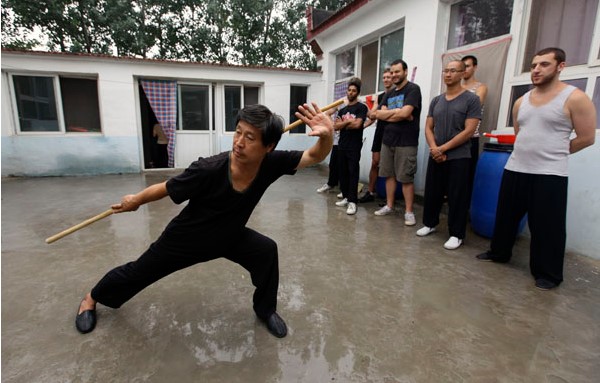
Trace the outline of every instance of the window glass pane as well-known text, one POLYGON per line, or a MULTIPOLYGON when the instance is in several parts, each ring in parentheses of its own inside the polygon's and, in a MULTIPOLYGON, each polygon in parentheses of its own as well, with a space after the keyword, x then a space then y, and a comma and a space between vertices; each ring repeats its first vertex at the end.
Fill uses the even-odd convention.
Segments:
POLYGON ((355 72, 355 47, 346 51, 336 55, 336 80, 354 76, 355 72))
POLYGON ((467 0, 452 5, 450 19, 448 43, 448 49, 454 48, 481 41, 506 34, 510 33, 511 20, 514 0, 467 0))
MULTIPOLYGON (((593 96, 593 102, 595 106, 597 113, 600 113, 600 77, 597 77, 596 80, 595 84, 595 88, 593 96)), ((600 118, 596 117, 596 128, 600 130, 600 118)))
POLYGON ((98 96, 97 80, 93 79, 86 79, 70 78, 60 77, 60 82, 62 102, 65 124, 67 132, 101 132, 98 96))
POLYGON ((208 131, 209 129, 210 118, 209 111, 209 86, 205 85, 180 85, 181 102, 180 103, 181 113, 180 130, 193 130, 208 131))
POLYGON ((259 102, 259 87, 245 86, 244 87, 244 106, 253 105, 260 103, 259 102))
POLYGON ((508 124, 507 126, 511 127, 515 126, 513 124, 512 111, 515 101, 521 97, 531 89, 533 88, 533 85, 529 84, 528 85, 524 85, 516 86, 512 87, 512 91, 510 104, 508 116, 508 124))
MULTIPOLYGON (((527 85, 514 86, 512 89, 511 99, 508 118, 508 126, 513 127, 512 110, 513 106, 516 100, 526 94, 529 90, 533 88, 533 85, 529 84, 527 85)), ((576 87, 580 89, 585 92, 586 85, 588 80, 584 78, 585 79, 581 79, 561 80, 568 84, 576 87)))
POLYGON ((378 42, 376 41, 361 48, 361 72, 360 77, 362 82, 361 93, 365 95, 376 93, 377 77, 378 42))
POLYGON ((581 79, 580 79, 562 80, 562 81, 568 84, 576 87, 585 92, 587 83, 587 79, 585 78, 581 79))
POLYGON ((578 65, 587 63, 588 57, 590 52, 595 18, 599 0, 533 0, 530 19, 522 72, 529 72, 530 64, 534 54, 545 47, 560 47, 566 51, 566 65, 578 65))
POLYGON ((19 121, 20 131, 25 132, 58 132, 59 128, 56 109, 56 104, 53 81, 52 77, 22 76, 13 76, 13 78, 19 121))
MULTIPOLYGON (((298 106, 303 104, 307 102, 307 94, 308 86, 290 86, 290 112, 289 119, 290 123, 291 123, 297 120, 295 113, 298 109, 298 106)), ((291 130, 291 133, 306 133, 306 127, 303 123, 302 125, 298 127, 291 130)))
POLYGON ((235 121, 238 113, 241 107, 241 86, 225 86, 225 125, 226 131, 231 132, 235 132, 235 121))
MULTIPOLYGON (((379 73, 383 73, 384 69, 390 66, 393 61, 397 59, 401 59, 403 55, 403 51, 404 29, 401 29, 381 37, 380 54, 379 73)), ((384 89, 383 82, 380 75, 378 82, 378 88, 380 91, 384 89)))
POLYGON ((346 93, 347 91, 348 85, 347 81, 342 81, 340 82, 336 82, 334 86, 334 100, 338 100, 341 98, 346 97, 346 93))

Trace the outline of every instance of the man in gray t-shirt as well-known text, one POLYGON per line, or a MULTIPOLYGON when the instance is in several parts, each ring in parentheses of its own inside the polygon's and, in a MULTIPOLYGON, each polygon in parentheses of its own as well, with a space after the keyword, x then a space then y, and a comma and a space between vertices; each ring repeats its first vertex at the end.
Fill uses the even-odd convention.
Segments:
POLYGON ((423 220, 424 227, 417 231, 417 236, 425 236, 433 232, 439 221, 439 216, 445 195, 448 197, 449 212, 448 217, 448 228, 450 237, 444 245, 446 249, 453 250, 460 246, 465 236, 469 200, 468 185, 470 166, 470 138, 473 134, 481 118, 481 104, 478 96, 462 88, 461 81, 466 65, 461 61, 450 61, 443 71, 447 91, 433 99, 430 105, 425 130, 427 142, 430 148, 430 156, 427 168, 423 220))

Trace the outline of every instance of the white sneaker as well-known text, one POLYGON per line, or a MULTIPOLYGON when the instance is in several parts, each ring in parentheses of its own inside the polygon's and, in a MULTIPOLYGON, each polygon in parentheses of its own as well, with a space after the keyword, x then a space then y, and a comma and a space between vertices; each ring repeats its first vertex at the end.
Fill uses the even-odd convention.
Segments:
POLYGON ((451 250, 457 249, 462 243, 462 239, 456 238, 458 237, 451 236, 448 240, 444 245, 444 248, 451 250))
POLYGON ((330 187, 327 183, 325 184, 316 190, 318 193, 322 193, 327 191, 333 188, 331 186, 330 187))
POLYGON ((416 218, 414 213, 412 212, 406 212, 404 216, 406 226, 412 226, 416 225, 416 218))
POLYGON ((342 199, 341 201, 335 202, 335 205, 340 207, 344 207, 348 205, 348 201, 347 198, 342 199))
POLYGON ((425 226, 424 226, 416 232, 416 235, 421 237, 426 236, 436 231, 436 229, 425 226))
POLYGON ((373 213, 378 216, 383 216, 391 214, 394 212, 393 208, 391 208, 386 205, 373 213))
POLYGON ((351 202, 347 204, 349 205, 348 206, 345 214, 352 215, 356 214, 356 204, 351 202))
POLYGON ((337 198, 340 199, 344 198, 343 197, 343 193, 339 192, 341 193, 337 194, 337 198))

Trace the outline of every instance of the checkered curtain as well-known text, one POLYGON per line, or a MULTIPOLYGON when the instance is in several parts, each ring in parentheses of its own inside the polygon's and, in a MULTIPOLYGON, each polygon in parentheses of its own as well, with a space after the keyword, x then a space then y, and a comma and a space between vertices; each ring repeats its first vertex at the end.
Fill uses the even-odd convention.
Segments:
POLYGON ((177 117, 177 84, 175 81, 153 80, 142 80, 141 84, 153 111, 164 132, 168 139, 168 167, 174 167, 175 133, 177 117))

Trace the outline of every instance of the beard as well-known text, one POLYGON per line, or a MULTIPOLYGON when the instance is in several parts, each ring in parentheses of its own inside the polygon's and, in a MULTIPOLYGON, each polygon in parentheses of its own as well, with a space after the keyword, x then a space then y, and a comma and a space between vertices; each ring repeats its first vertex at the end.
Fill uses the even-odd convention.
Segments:
POLYGON ((551 73, 546 75, 542 75, 535 77, 532 74, 531 78, 532 84, 536 86, 542 86, 550 83, 556 79, 559 75, 560 71, 556 70, 555 71, 551 73))

